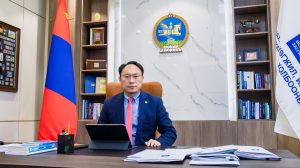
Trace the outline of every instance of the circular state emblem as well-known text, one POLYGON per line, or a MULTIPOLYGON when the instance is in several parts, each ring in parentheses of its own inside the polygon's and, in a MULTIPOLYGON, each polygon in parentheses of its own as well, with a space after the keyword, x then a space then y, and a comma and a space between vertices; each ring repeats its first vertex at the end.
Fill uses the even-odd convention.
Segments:
POLYGON ((189 31, 187 23, 183 18, 177 15, 171 13, 167 15, 160 18, 156 23, 154 27, 153 33, 153 37, 156 44, 161 49, 160 52, 163 53, 178 52, 182 52, 181 48, 185 43, 188 37, 189 33, 189 31))

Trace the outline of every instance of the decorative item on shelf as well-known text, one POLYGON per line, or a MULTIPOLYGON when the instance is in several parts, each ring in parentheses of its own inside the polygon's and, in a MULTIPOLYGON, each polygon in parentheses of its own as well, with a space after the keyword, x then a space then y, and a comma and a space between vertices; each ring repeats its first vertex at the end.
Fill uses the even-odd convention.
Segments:
POLYGON ((86 59, 86 69, 106 69, 107 67, 107 61, 105 60, 96 60, 86 59))
POLYGON ((248 61, 258 61, 260 56, 260 48, 253 48, 251 49, 244 49, 243 52, 243 61, 247 62, 248 61))
POLYGON ((96 12, 94 15, 94 21, 100 22, 99 21, 101 20, 101 16, 100 13, 96 12))
POLYGON ((90 45, 100 44, 104 44, 104 29, 106 28, 102 27, 93 27, 95 28, 90 28, 90 45))
POLYGON ((238 54, 236 55, 238 55, 237 58, 237 62, 242 62, 243 61, 242 58, 242 54, 240 53, 238 54))
POLYGON ((238 31, 238 33, 253 33, 257 31, 257 30, 254 26, 254 24, 258 24, 261 22, 257 19, 244 19, 246 20, 241 20, 240 23, 238 31))

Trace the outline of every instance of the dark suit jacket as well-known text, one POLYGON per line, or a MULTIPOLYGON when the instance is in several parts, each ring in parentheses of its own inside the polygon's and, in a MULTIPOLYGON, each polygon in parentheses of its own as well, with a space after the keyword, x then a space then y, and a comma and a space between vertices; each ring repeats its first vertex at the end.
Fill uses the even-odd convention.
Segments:
MULTIPOLYGON (((174 128, 167 112, 164 106, 161 98, 152 95, 141 91, 139 99, 138 116, 138 124, 135 142, 136 145, 144 145, 147 140, 151 139, 155 139, 155 132, 157 128, 161 135, 157 140, 161 143, 162 146, 171 146, 175 141, 177 137, 175 128, 174 128)), ((120 93, 104 101, 104 105, 98 122, 100 124, 125 124, 124 113, 124 93, 120 93)))

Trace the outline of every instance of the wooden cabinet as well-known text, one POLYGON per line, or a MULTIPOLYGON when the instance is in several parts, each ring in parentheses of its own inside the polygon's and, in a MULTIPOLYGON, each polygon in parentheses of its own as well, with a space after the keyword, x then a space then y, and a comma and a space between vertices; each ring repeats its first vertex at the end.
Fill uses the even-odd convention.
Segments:
POLYGON ((235 34, 235 54, 236 62, 237 96, 237 103, 238 119, 266 119, 275 120, 273 75, 272 66, 273 62, 272 58, 271 39, 269 1, 267 0, 255 0, 251 1, 247 0, 233 0, 234 8, 233 6, 235 34))
POLYGON ((80 6, 80 17, 81 35, 80 62, 80 84, 79 88, 80 96, 78 104, 78 120, 97 120, 100 113, 101 104, 100 107, 94 105, 95 104, 103 103, 105 96, 105 87, 106 83, 107 71, 107 25, 108 21, 107 18, 108 4, 108 0, 82 0, 80 6), (102 91, 97 91, 99 90, 97 81, 100 77, 102 81, 102 91), (99 114, 92 114, 96 112, 99 114), (93 109, 97 107, 97 110, 93 109))

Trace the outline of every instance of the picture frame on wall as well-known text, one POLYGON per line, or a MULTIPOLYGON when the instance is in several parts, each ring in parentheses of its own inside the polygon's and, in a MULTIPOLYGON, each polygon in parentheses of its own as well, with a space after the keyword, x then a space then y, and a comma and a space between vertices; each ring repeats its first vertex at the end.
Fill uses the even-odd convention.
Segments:
POLYGON ((243 52, 243 59, 245 62, 254 61, 258 61, 260 57, 260 49, 258 48, 254 48, 250 49, 244 49, 243 52))
POLYGON ((20 37, 21 30, 18 28, 1 21, 0 22, 0 91, 17 92, 18 90, 18 75, 19 59, 20 37))
POLYGON ((90 45, 104 44, 104 40, 105 36, 104 38, 105 32, 104 34, 105 28, 103 27, 93 27, 95 28, 90 28, 90 45))

